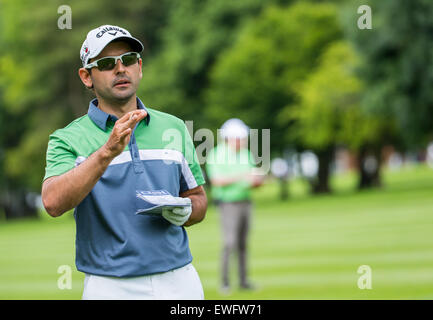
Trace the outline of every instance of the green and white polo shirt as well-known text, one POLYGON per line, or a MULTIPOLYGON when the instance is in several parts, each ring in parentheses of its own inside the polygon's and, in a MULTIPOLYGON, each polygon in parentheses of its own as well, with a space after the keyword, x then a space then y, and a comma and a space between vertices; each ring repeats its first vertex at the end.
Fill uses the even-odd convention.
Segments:
MULTIPOLYGON (((90 274, 119 277, 130 277, 165 272, 185 265, 192 261, 187 234, 184 228, 173 225, 161 216, 136 214, 143 200, 135 196, 138 191, 167 191, 174 196, 205 183, 191 138, 183 121, 171 115, 150 108, 146 108, 137 97, 137 107, 148 111, 148 116, 138 123, 125 150, 111 162, 103 175, 83 201, 75 208, 74 215, 76 222, 76 265, 78 270, 90 274)), ((104 112, 97 107, 98 102, 95 98, 90 103, 87 115, 77 119, 64 128, 56 131, 49 138, 45 179, 62 174, 72 169, 101 147, 108 139, 117 118, 104 112)))
MULTIPOLYGON (((254 158, 249 150, 245 148, 243 148, 236 152, 225 143, 219 143, 209 154, 206 161, 206 170, 209 178, 230 178, 238 176, 251 174, 252 170, 255 166, 254 158)), ((212 193, 213 199, 223 202, 235 202, 249 200, 251 199, 251 185, 246 179, 223 186, 212 186, 212 193)))

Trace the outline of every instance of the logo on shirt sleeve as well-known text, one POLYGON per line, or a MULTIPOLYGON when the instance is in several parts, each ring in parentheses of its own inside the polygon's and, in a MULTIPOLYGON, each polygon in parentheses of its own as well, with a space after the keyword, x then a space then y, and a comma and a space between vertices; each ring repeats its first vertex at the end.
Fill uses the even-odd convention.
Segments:
POLYGON ((78 156, 75 161, 75 167, 76 167, 86 160, 87 158, 83 156, 78 156))

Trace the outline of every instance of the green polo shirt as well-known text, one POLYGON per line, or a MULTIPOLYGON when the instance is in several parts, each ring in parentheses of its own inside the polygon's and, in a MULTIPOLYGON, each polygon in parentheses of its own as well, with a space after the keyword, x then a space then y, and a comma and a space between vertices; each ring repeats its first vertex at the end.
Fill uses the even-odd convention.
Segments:
MULTIPOLYGON (((141 192, 164 191, 178 197, 183 192, 205 184, 191 138, 183 121, 173 116, 144 106, 137 97, 137 107, 148 111, 148 116, 137 124, 133 131, 129 144, 122 153, 113 159, 91 191, 75 209, 74 214, 76 222, 76 265, 78 270, 90 274, 118 277, 130 277, 146 275, 169 271, 184 266, 192 261, 186 230, 169 222, 160 215, 143 215, 136 213, 147 204, 136 195, 141 192)), ((63 174, 77 166, 98 149, 108 140, 117 118, 98 109, 98 101, 95 99, 90 102, 88 114, 74 121, 64 128, 57 130, 50 136, 47 152, 45 178, 63 174)))
MULTIPOLYGON (((244 148, 237 152, 232 149, 225 143, 221 143, 210 152, 206 161, 206 168, 207 174, 210 179, 215 178, 228 178, 243 175, 247 176, 255 166, 254 164, 254 160, 249 150, 244 148)), ((222 186, 212 186, 212 193, 213 199, 225 202, 232 202, 250 200, 251 196, 251 184, 245 180, 222 186)))

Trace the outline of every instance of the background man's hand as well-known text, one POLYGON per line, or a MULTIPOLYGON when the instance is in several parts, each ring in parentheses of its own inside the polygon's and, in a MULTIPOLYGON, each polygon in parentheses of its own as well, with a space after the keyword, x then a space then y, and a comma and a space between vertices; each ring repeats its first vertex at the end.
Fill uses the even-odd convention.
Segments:
POLYGON ((251 173, 247 176, 247 181, 250 183, 251 187, 256 188, 262 185, 264 182, 266 178, 266 174, 260 170, 256 169, 253 169, 251 173))

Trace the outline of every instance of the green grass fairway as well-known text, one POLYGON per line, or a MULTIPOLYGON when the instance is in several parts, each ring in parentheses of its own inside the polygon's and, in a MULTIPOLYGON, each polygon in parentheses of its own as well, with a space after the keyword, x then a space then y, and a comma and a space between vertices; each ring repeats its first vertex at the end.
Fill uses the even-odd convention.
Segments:
MULTIPOLYGON (((209 208, 206 219, 200 224, 188 229, 195 266, 201 277, 207 299, 433 299, 433 169, 423 166, 405 168, 398 172, 384 171, 385 188, 357 193, 353 191, 357 178, 352 174, 338 176, 333 179, 335 194, 315 197, 308 196, 305 182, 295 181, 290 184, 291 198, 285 202, 278 200, 278 185, 272 182, 254 193, 255 205, 253 223, 249 239, 250 249, 249 260, 251 279, 260 288, 252 293, 236 290, 237 281, 235 264, 232 269, 232 282, 235 287, 231 295, 219 295, 220 265, 220 230, 218 213, 213 206, 209 208), (358 268, 362 265, 368 265, 372 271, 372 289, 358 289, 358 268)), ((80 299, 83 287, 83 275, 75 269, 74 258, 75 224, 72 215, 54 219, 44 215, 42 219, 10 222, 0 221, 0 299, 80 299), (57 271, 61 265, 72 266, 72 289, 58 290, 57 283, 60 276, 57 271)))

